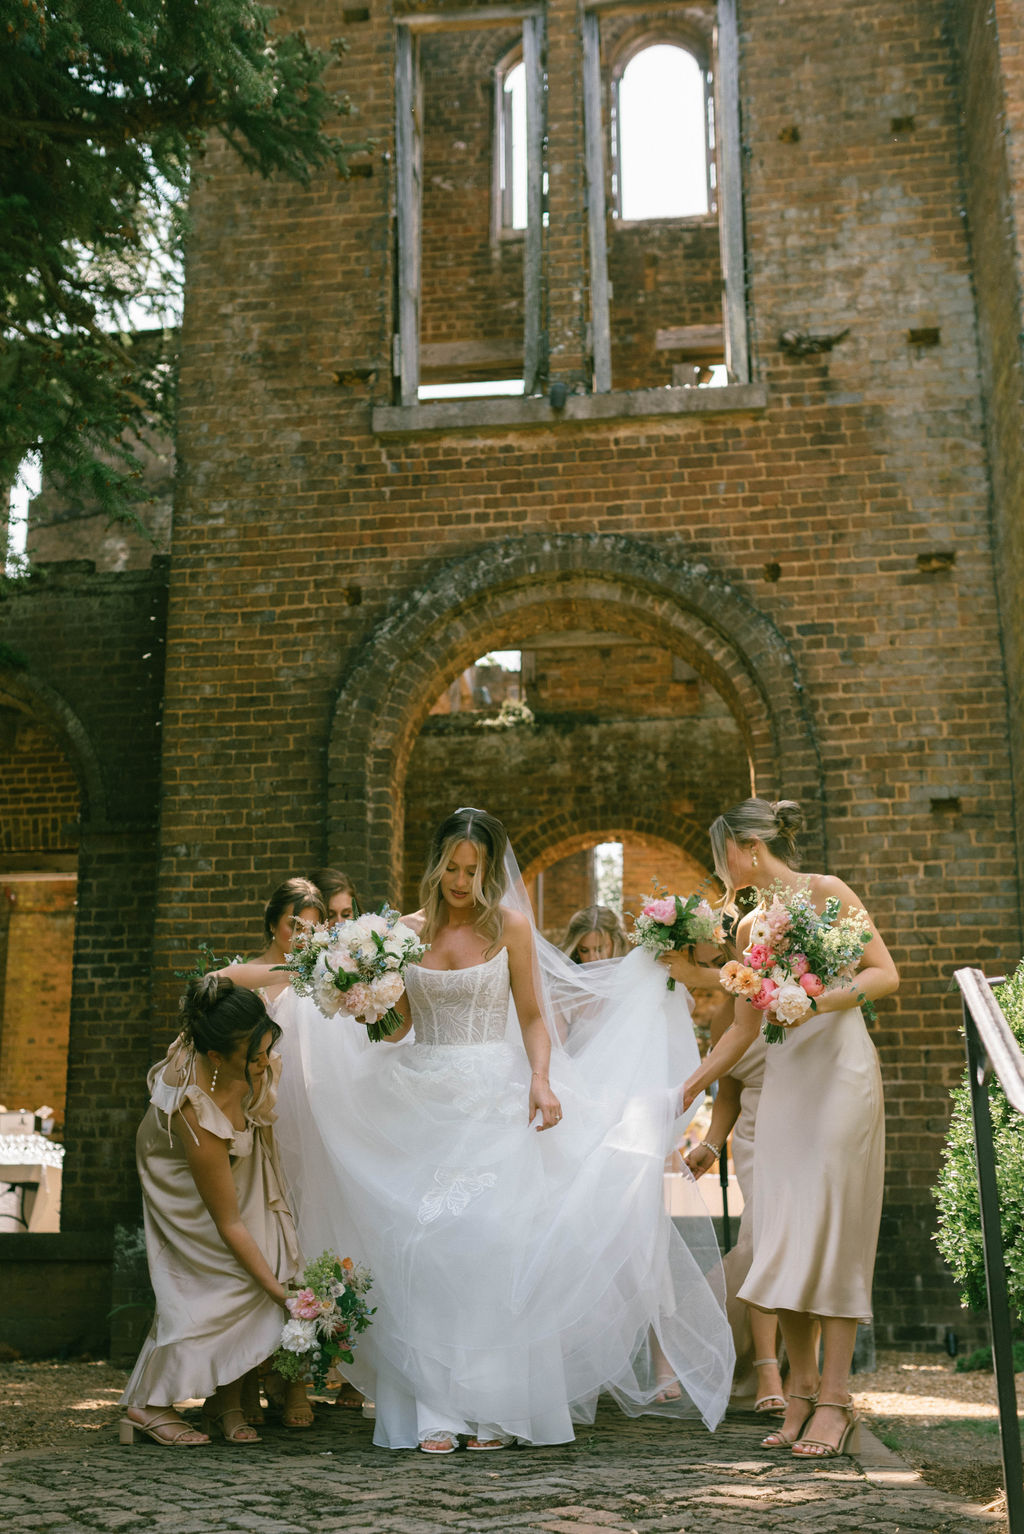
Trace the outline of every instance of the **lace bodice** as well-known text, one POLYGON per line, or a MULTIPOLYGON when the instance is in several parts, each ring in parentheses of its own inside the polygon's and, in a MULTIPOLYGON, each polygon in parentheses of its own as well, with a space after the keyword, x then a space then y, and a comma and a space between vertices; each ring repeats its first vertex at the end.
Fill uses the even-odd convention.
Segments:
POLYGON ((406 970, 406 982, 417 1043, 432 1045, 468 1045, 504 1042, 508 1018, 509 982, 507 949, 503 948, 489 960, 468 968, 452 970, 430 970, 418 965, 406 970))

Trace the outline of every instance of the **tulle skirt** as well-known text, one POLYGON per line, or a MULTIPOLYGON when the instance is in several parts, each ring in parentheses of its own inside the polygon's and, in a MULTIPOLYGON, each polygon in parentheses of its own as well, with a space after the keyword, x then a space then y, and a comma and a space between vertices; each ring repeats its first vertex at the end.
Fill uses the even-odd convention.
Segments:
POLYGON ((691 1183, 692 1213, 673 1222, 663 1210, 663 1161, 679 1132, 668 1083, 678 1083, 698 1062, 684 992, 668 993, 663 972, 640 952, 622 961, 622 983, 603 1018, 593 1019, 552 1058, 551 1081, 564 1109, 561 1124, 541 1134, 527 1123, 530 1066, 520 1041, 448 1045, 382 1043, 356 1056, 336 1036, 351 1020, 325 1020, 306 1003, 296 1009, 290 1067, 301 1061, 310 1143, 290 1150, 305 1162, 298 1231, 307 1256, 326 1246, 373 1269, 376 1314, 346 1374, 377 1402, 375 1443, 392 1448, 412 1447, 437 1431, 514 1435, 535 1445, 571 1440, 575 1424, 592 1420, 600 1392, 610 1392, 625 1412, 697 1416, 714 1428, 727 1405, 733 1360, 717 1243, 695 1183, 691 1183))

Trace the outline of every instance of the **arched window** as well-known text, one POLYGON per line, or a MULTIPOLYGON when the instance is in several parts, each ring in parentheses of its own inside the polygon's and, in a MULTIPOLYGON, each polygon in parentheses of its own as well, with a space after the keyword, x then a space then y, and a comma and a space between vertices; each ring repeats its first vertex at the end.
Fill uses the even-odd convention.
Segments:
POLYGON ((653 42, 633 51, 613 83, 613 201, 618 218, 631 221, 699 216, 715 210, 713 102, 710 73, 690 50, 675 43, 653 42))
POLYGON ((498 70, 496 75, 497 187, 501 230, 524 230, 527 223, 527 127, 525 66, 522 57, 498 70))

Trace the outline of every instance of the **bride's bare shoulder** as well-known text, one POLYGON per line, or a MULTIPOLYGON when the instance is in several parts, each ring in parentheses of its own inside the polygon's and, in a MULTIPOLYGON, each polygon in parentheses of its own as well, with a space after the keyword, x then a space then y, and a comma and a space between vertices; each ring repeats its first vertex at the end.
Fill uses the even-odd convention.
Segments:
POLYGON ((423 929, 426 919, 426 915, 425 910, 421 909, 414 912, 401 916, 401 922, 419 936, 423 929))
POLYGON ((532 932, 531 923, 526 915, 519 911, 501 906, 503 936, 507 946, 513 946, 518 943, 530 943, 532 932))

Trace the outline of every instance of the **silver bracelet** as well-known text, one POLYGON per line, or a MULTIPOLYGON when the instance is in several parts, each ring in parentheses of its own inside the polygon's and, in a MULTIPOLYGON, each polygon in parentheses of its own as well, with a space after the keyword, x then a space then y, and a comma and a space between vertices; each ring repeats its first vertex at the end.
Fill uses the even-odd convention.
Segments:
POLYGON ((716 1160, 720 1159, 722 1151, 721 1146, 716 1146, 712 1143, 702 1139, 698 1143, 699 1147, 709 1150, 716 1160))

